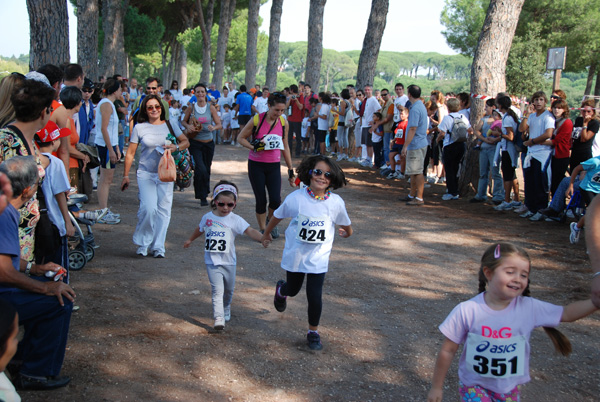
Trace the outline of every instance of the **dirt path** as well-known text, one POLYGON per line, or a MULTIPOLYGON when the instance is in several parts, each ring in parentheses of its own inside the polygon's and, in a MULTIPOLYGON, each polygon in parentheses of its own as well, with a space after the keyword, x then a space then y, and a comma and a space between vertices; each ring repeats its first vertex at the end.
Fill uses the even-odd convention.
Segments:
MULTIPOLYGON (((511 212, 496 212, 489 205, 470 204, 465 200, 441 202, 445 187, 438 185, 426 190, 426 206, 415 209, 396 201, 405 194, 403 182, 384 180, 375 173, 346 163, 342 164, 351 184, 338 192, 345 200, 356 235, 335 242, 324 290, 324 307, 320 330, 325 350, 314 353, 305 348, 306 300, 303 291, 295 299, 288 299, 288 310, 278 314, 271 305, 275 281, 285 276, 279 265, 284 242, 283 236, 266 250, 246 237, 236 240, 238 260, 236 289, 231 320, 222 333, 214 333, 210 293, 200 241, 187 251, 181 247, 208 208, 200 208, 191 189, 175 194, 165 259, 136 257, 131 238, 136 223, 137 187, 134 180, 130 189, 122 194, 114 184, 110 198, 112 209, 121 214, 123 222, 117 226, 98 225, 94 228, 99 249, 94 260, 72 276, 80 310, 73 315, 69 342, 63 373, 72 377, 72 383, 66 388, 50 392, 22 392, 23 401, 424 401, 437 352, 443 338, 436 328, 455 305, 476 294, 478 261, 486 246, 493 242, 510 240, 526 248, 532 256, 532 295, 559 305, 587 297, 590 271, 583 241, 575 246, 569 245, 567 224, 524 221, 511 212)), ((600 314, 562 327, 575 349, 570 358, 559 357, 541 329, 532 334, 531 381, 523 390, 524 401, 596 401, 600 392, 600 354, 599 350, 600 314)), ((246 150, 218 145, 213 166, 212 184, 224 177, 237 183, 242 193, 237 212, 255 227, 253 195, 246 174, 246 150)), ((446 381, 446 401, 457 401, 457 357, 446 381)), ((293 189, 284 187, 284 196, 293 189)), ((115 177, 121 177, 121 164, 115 177)))

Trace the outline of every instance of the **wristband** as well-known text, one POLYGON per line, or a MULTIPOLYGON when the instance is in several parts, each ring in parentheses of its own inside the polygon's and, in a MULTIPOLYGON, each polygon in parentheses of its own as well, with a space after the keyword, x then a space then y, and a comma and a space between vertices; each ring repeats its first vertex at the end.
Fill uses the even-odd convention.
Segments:
POLYGON ((597 272, 592 275, 592 279, 596 278, 596 277, 600 276, 600 271, 597 272))
POLYGON ((31 276, 31 273, 30 272, 33 265, 33 263, 32 262, 28 262, 26 266, 25 273, 27 276, 31 276))
POLYGON ((288 169, 289 180, 290 179, 291 179, 295 177, 294 172, 294 170, 292 169, 288 169))

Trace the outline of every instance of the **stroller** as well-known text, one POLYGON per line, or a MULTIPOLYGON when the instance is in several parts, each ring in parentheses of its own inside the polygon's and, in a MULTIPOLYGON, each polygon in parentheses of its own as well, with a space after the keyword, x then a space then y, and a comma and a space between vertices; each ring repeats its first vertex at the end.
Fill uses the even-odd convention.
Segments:
POLYGON ((95 249, 99 247, 95 243, 92 227, 95 222, 89 220, 81 217, 75 218, 71 212, 79 204, 87 201, 87 196, 83 194, 72 194, 69 198, 67 204, 69 208, 69 215, 75 230, 74 236, 68 238, 69 251, 68 253, 70 270, 77 271, 82 269, 90 261, 95 257, 95 249), (82 226, 86 227, 86 234, 83 233, 82 226))

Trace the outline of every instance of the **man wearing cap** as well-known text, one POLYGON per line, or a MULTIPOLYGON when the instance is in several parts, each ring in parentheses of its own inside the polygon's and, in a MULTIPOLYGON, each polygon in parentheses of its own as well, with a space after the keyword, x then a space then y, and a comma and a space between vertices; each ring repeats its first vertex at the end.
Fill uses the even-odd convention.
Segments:
POLYGON ((34 156, 15 156, 0 164, 0 172, 7 175, 12 184, 13 194, 6 209, 0 216, 0 225, 3 229, 0 233, 0 297, 13 305, 19 314, 19 324, 24 326, 25 332, 14 358, 12 372, 17 374, 13 380, 15 387, 20 390, 47 390, 66 386, 70 381, 70 377, 60 375, 66 349, 70 320, 75 293, 72 288, 61 280, 44 280, 46 273, 58 273, 62 268, 56 263, 36 264, 22 259, 19 246, 19 210, 34 197, 37 191, 39 176, 38 169, 34 156))

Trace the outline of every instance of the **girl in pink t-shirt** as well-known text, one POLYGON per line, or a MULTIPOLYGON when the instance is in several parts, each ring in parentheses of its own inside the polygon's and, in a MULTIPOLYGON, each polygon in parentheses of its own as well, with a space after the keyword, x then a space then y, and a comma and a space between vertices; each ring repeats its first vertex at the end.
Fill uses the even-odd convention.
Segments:
POLYGON ((564 307, 551 304, 529 297, 530 258, 524 250, 509 243, 491 245, 482 256, 479 274, 479 294, 473 298, 456 306, 439 328, 446 338, 438 355, 428 399, 429 402, 438 402, 442 400, 442 389, 445 377, 460 344, 465 345, 459 362, 459 392, 462 400, 497 401, 518 401, 520 397, 520 386, 530 380, 529 372, 530 334, 534 328, 543 326, 559 352, 567 356, 571 351, 570 341, 555 328, 561 322, 571 322, 587 316, 597 310, 589 299, 572 303, 564 307))

